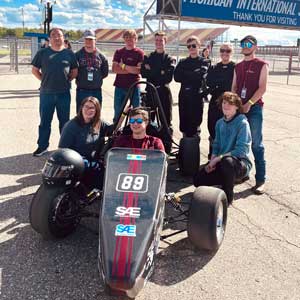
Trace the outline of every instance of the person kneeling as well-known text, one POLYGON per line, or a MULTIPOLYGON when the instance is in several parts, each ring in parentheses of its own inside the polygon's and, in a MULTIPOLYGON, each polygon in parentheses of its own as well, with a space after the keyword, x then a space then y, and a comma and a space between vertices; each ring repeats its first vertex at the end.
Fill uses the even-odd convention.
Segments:
POLYGON ((114 142, 113 147, 139 148, 144 149, 155 149, 165 151, 164 146, 162 142, 159 138, 151 136, 146 134, 146 130, 149 123, 149 113, 144 108, 139 107, 132 109, 129 113, 129 122, 132 133, 131 135, 122 135, 118 136, 114 142))
POLYGON ((230 92, 225 92, 219 99, 219 104, 222 108, 223 116, 216 124, 216 136, 213 145, 211 160, 194 176, 194 184, 196 187, 201 186, 205 186, 221 185, 227 196, 228 204, 231 204, 233 200, 233 190, 235 181, 244 179, 249 174, 252 164, 249 158, 249 154, 251 143, 251 136, 249 124, 245 115, 241 114, 242 108, 242 102, 240 98, 237 94, 230 92))

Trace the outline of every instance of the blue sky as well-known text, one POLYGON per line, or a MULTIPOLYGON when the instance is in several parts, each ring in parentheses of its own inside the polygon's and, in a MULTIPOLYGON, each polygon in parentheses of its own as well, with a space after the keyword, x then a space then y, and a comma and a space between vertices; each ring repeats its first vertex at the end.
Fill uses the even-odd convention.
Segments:
MULTIPOLYGON (((118 28, 143 28, 143 15, 153 0, 57 0, 53 7, 53 21, 52 26, 59 26, 65 29, 76 29, 118 28)), ((22 27, 22 8, 23 6, 25 26, 37 28, 41 25, 44 4, 39 0, 0 0, 0 26, 11 27, 22 27)), ((229 39, 240 38, 247 34, 254 34, 262 44, 295 44, 298 37, 300 38, 300 34, 296 31, 278 30, 271 29, 231 26, 228 35, 229 39)), ((222 25, 215 25, 183 22, 181 28, 197 28, 210 26, 224 26, 222 25)), ((177 28, 177 25, 173 22, 169 22, 167 26, 177 28)), ((153 26, 156 30, 154 22, 153 26)))

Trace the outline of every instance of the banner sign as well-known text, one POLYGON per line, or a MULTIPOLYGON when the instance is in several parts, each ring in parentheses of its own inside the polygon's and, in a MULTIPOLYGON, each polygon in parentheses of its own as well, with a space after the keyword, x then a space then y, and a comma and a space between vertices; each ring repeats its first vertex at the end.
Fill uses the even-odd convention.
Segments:
POLYGON ((262 26, 276 28, 281 28, 299 30, 300 28, 300 0, 182 0, 181 16, 199 18, 209 21, 221 21, 235 25, 262 26))

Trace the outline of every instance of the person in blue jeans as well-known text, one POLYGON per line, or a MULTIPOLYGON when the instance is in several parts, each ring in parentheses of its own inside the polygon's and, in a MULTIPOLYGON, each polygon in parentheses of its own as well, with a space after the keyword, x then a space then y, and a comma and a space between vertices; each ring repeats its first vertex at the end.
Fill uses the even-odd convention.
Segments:
MULTIPOLYGON (((115 51, 113 58, 112 70, 116 75, 114 83, 115 88, 114 97, 114 121, 120 113, 121 106, 130 87, 135 82, 139 81, 140 77, 140 71, 141 67, 144 57, 144 52, 140 48, 136 47, 137 37, 135 30, 126 30, 123 34, 123 38, 126 46, 122 48, 115 51)), ((136 86, 134 93, 132 97, 132 103, 133 107, 139 106, 140 102, 140 90, 138 86, 136 86)))
POLYGON ((72 51, 64 47, 64 36, 62 30, 59 28, 53 28, 50 32, 50 39, 51 45, 50 47, 39 50, 33 59, 32 63, 32 72, 35 77, 41 81, 40 92, 40 103, 39 108, 40 118, 38 144, 38 148, 33 152, 33 156, 41 156, 46 152, 49 145, 49 140, 51 131, 51 127, 54 111, 56 110, 59 123, 59 127, 60 133, 65 123, 69 120, 70 114, 70 104, 71 100, 70 91, 71 84, 70 81, 77 77, 78 67, 75 55, 72 51))
POLYGON ((103 79, 107 77, 109 68, 107 59, 96 47, 96 36, 94 30, 86 30, 83 35, 84 41, 84 45, 75 55, 79 65, 78 71, 78 75, 76 79, 76 83, 77 87, 76 92, 76 111, 78 112, 82 101, 87 97, 92 96, 98 99, 101 105, 102 103, 102 89, 103 79))
POLYGON ((255 176, 256 182, 252 189, 254 193, 259 195, 265 192, 266 171, 265 150, 263 142, 263 109, 264 105, 263 96, 266 92, 268 75, 268 64, 263 60, 256 57, 255 53, 257 49, 257 41, 255 37, 251 35, 248 35, 241 40, 240 45, 242 49, 242 53, 244 56, 244 60, 235 65, 232 87, 232 91, 237 93, 241 97, 243 104, 243 110, 249 122, 252 136, 252 151, 254 156, 256 172, 255 176))

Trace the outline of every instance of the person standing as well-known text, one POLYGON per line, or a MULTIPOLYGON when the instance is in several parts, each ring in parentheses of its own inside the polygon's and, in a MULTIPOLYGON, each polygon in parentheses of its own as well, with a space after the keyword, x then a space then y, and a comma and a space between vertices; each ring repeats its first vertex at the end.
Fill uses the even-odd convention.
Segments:
MULTIPOLYGON (((121 106, 124 100, 130 86, 135 82, 139 81, 140 77, 140 71, 144 56, 144 52, 140 48, 136 47, 137 39, 137 35, 135 30, 126 30, 123 34, 123 38, 126 46, 122 48, 115 51, 113 58, 112 70, 116 75, 114 83, 115 88, 114 97, 114 121, 120 112, 121 106)), ((140 102, 140 90, 137 85, 134 92, 132 101, 133 107, 139 106, 140 102)))
POLYGON ((191 137, 200 134, 200 126, 202 122, 203 114, 203 97, 204 93, 202 89, 204 79, 207 74, 209 63, 204 58, 199 55, 200 45, 199 39, 195 36, 190 36, 187 41, 187 47, 190 55, 187 58, 180 60, 174 71, 174 78, 176 82, 180 82, 181 86, 179 94, 179 112, 180 130, 184 136, 191 137))
POLYGON ((233 78, 235 63, 231 59, 233 47, 229 44, 225 43, 220 46, 220 55, 221 61, 211 67, 208 72, 207 79, 207 83, 209 91, 209 94, 211 94, 211 97, 208 110, 208 126, 210 146, 209 158, 211 154, 211 146, 213 141, 215 137, 215 127, 216 123, 219 119, 223 117, 223 113, 218 103, 218 98, 226 91, 231 91, 232 82, 233 78))
POLYGON ((108 62, 106 58, 96 47, 96 36, 94 31, 90 30, 86 30, 83 35, 84 41, 84 46, 75 54, 78 64, 79 64, 78 75, 76 79, 76 83, 77 87, 76 92, 76 108, 77 114, 82 101, 82 100, 90 96, 97 98, 100 104, 102 104, 102 89, 103 79, 107 77, 109 69, 108 62))
POLYGON ((255 37, 251 35, 248 35, 242 39, 240 43, 244 57, 243 61, 237 64, 235 68, 232 86, 232 91, 237 93, 241 97, 243 104, 243 112, 246 116, 250 125, 252 140, 252 151, 255 159, 256 175, 255 173, 256 184, 252 189, 255 194, 263 194, 265 185, 266 176, 266 172, 265 149, 263 143, 263 136, 262 132, 263 128, 263 107, 264 103, 262 97, 266 91, 268 74, 268 66, 266 62, 256 57, 255 53, 257 49, 257 41, 255 37))
POLYGON ((70 114, 70 107, 71 97, 70 92, 71 82, 77 75, 78 71, 78 67, 75 55, 72 51, 64 48, 64 35, 62 29, 58 28, 53 28, 50 32, 50 39, 51 45, 50 47, 39 50, 32 61, 32 72, 35 77, 41 81, 40 92, 40 106, 39 104, 40 119, 38 143, 38 148, 33 152, 33 156, 41 156, 46 152, 49 145, 49 141, 51 130, 51 124, 54 112, 56 110, 59 122, 59 127, 60 133, 65 123, 69 120, 70 114))
POLYGON ((146 78, 148 82, 152 83, 157 89, 164 113, 166 117, 167 123, 170 129, 172 126, 172 107, 173 101, 171 92, 169 84, 172 80, 175 67, 176 60, 170 56, 165 52, 165 46, 167 41, 167 37, 165 32, 160 31, 155 34, 155 51, 148 56, 144 56, 144 61, 141 68, 141 73, 142 77, 146 78))

